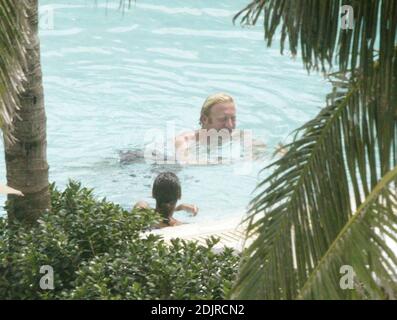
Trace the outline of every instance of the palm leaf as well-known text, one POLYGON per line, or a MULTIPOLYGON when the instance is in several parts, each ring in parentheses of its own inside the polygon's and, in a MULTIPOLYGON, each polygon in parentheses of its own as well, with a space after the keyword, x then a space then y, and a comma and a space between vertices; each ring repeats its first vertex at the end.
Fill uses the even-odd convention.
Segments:
POLYGON ((0 127, 3 131, 5 135, 5 139, 12 140, 12 123, 20 104, 19 101, 19 95, 23 90, 23 82, 25 78, 23 70, 25 64, 25 60, 24 56, 25 48, 23 44, 28 38, 26 31, 26 23, 25 19, 20 19, 25 9, 22 1, 2 0, 0 3, 0 127))
POLYGON ((396 99, 396 92, 392 90, 394 78, 393 73, 393 60, 396 55, 397 15, 397 1, 391 0, 298 0, 255 0, 234 16, 234 21, 240 20, 241 24, 256 24, 262 16, 265 38, 269 47, 276 32, 281 30, 281 53, 283 53, 286 40, 293 55, 298 54, 298 46, 300 46, 303 62, 308 70, 328 70, 336 60, 339 71, 358 70, 363 77, 363 102, 368 93, 375 88, 384 101, 384 107, 390 106, 396 99), (354 28, 350 30, 342 30, 340 26, 341 5, 350 5, 354 10, 354 28), (379 61, 379 71, 381 75, 376 83, 373 79, 375 60, 379 61))
MULTIPOLYGON (((362 76, 354 74, 348 79, 339 74, 333 74, 334 91, 328 96, 329 104, 321 111, 317 117, 297 130, 294 141, 286 147, 290 150, 285 156, 270 166, 275 171, 258 186, 261 191, 251 204, 248 231, 248 236, 255 239, 246 251, 239 278, 235 290, 235 295, 241 298, 290 299, 298 297, 302 289, 310 283, 328 284, 338 278, 325 271, 331 268, 324 260, 331 246, 337 241, 336 252, 334 271, 344 265, 356 266, 369 256, 376 262, 382 249, 387 253, 391 250, 379 235, 377 239, 378 251, 371 241, 374 231, 381 224, 369 224, 375 220, 355 219, 354 227, 347 230, 361 230, 350 236, 358 253, 353 255, 346 254, 342 249, 339 238, 344 239, 340 233, 352 224, 351 218, 361 214, 360 208, 355 215, 354 209, 364 203, 368 206, 379 185, 388 175, 390 168, 396 167, 397 126, 392 114, 383 111, 375 98, 363 106, 360 98, 363 88, 362 76), (316 281, 308 280, 316 274, 316 281), (362 233, 367 235, 357 241, 362 233)), ((327 293, 329 298, 350 298, 352 293, 336 289, 328 293, 328 287, 320 286, 314 295, 303 295, 313 297, 323 297, 327 293)), ((387 220, 384 215, 380 220, 391 237, 397 237, 393 219, 387 220)), ((382 191, 382 196, 388 205, 388 215, 392 217, 397 211, 392 211, 394 198, 390 192, 382 191)), ((372 296, 376 287, 372 281, 372 290, 368 289, 370 277, 363 280, 366 289, 372 296)), ((379 266, 377 270, 379 278, 390 280, 387 273, 379 266)), ((374 77, 380 76, 376 67, 374 77)), ((380 205, 373 210, 382 211, 380 205)), ((365 271, 369 274, 368 270, 364 268, 360 275, 365 271)))
MULTIPOLYGON (((36 38, 28 36, 29 28, 27 28, 25 19, 23 19, 26 8, 24 6, 28 3, 24 1, 6 0, 0 1, 0 129, 3 129, 4 137, 10 142, 16 140, 12 133, 13 129, 13 119, 18 116, 17 112, 20 108, 20 95, 24 90, 24 81, 26 81, 26 75, 24 72, 24 67, 26 62, 25 57, 26 48, 30 45, 28 40, 36 38)), ((120 9, 124 10, 127 6, 130 7, 132 0, 120 0, 120 9)))
POLYGON ((274 172, 257 187, 261 191, 251 203, 247 236, 254 240, 245 253, 233 295, 242 298, 266 298, 277 299, 310 298, 381 298, 386 295, 380 286, 385 285, 395 290, 395 255, 385 237, 397 239, 394 183, 397 143, 397 50, 396 41, 397 19, 397 2, 388 0, 374 1, 344 1, 343 4, 353 5, 355 15, 355 26, 353 30, 341 30, 338 24, 341 1, 335 0, 314 1, 310 0, 258 0, 252 2, 234 17, 244 24, 256 24, 263 13, 265 38, 269 46, 277 29, 281 27, 281 52, 287 38, 292 53, 296 55, 299 44, 303 61, 308 70, 327 70, 336 59, 340 71, 331 75, 334 90, 328 97, 328 104, 317 117, 298 129, 286 155, 270 166, 274 172), (340 268, 343 264, 353 266, 357 275, 357 284, 354 290, 342 290, 339 286, 340 268), (376 54, 375 43, 380 51, 376 54))
POLYGON ((395 188, 397 180, 397 166, 382 178, 366 199, 354 213, 319 262, 303 286, 299 296, 307 298, 335 298, 329 292, 336 292, 341 299, 345 296, 340 293, 340 283, 333 281, 340 276, 340 267, 347 261, 355 271, 358 296, 378 299, 387 297, 385 287, 390 293, 397 292, 397 260, 396 253, 384 242, 387 237, 397 245, 397 198, 395 192, 395 188), (348 260, 341 259, 346 255, 348 260), (326 277, 320 276, 326 273, 326 277))

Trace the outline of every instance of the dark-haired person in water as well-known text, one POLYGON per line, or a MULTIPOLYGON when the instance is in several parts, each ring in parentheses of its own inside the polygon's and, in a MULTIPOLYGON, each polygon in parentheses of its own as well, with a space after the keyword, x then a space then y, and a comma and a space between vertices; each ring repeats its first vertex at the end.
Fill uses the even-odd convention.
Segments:
MULTIPOLYGON (((157 225, 153 227, 158 228, 163 228, 165 227, 181 225, 183 223, 173 218, 173 212, 183 210, 191 213, 196 216, 198 210, 197 206, 188 204, 181 204, 177 206, 177 202, 181 197, 181 186, 178 178, 173 172, 165 172, 159 174, 155 179, 152 190, 152 195, 156 202, 156 206, 155 210, 161 215, 162 221, 157 225)), ((137 209, 146 209, 150 208, 147 202, 140 201, 133 207, 137 209)))

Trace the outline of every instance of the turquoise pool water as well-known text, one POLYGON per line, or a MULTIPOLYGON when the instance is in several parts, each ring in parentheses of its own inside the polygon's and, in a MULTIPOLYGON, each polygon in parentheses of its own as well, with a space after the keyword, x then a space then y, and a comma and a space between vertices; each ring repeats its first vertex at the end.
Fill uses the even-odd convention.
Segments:
MULTIPOLYGON (((252 129, 254 136, 266 142, 270 153, 279 142, 285 142, 288 134, 316 114, 330 88, 321 75, 308 75, 298 57, 295 61, 287 54, 280 56, 277 38, 272 48, 265 47, 261 26, 245 28, 232 24, 232 17, 248 1, 181 1, 139 0, 123 13, 118 8, 118 1, 98 0, 96 6, 94 0, 52 1, 42 0, 42 26, 40 31, 46 107, 48 122, 48 159, 50 167, 50 179, 63 189, 69 179, 79 180, 86 186, 94 188, 97 196, 107 198, 129 209, 139 198, 150 201, 151 185, 156 174, 166 168, 142 163, 125 165, 120 163, 119 150, 143 148, 145 136, 152 129, 166 130, 166 124, 174 124, 177 131, 197 128, 200 109, 207 94, 225 90, 236 99, 238 128, 252 129), (52 14, 53 30, 48 29, 48 13, 52 14)), ((235 174, 240 164, 212 166, 170 167, 180 177, 182 184, 183 202, 198 204, 200 211, 195 220, 214 220, 233 215, 242 215, 260 178, 258 171, 270 161, 266 160, 255 164, 249 173, 235 174)), ((0 157, 1 182, 5 182, 4 157, 0 157)), ((179 215, 182 220, 194 221, 183 213, 179 215)), ((0 204, 4 203, 5 197, 1 195, 0 204)))

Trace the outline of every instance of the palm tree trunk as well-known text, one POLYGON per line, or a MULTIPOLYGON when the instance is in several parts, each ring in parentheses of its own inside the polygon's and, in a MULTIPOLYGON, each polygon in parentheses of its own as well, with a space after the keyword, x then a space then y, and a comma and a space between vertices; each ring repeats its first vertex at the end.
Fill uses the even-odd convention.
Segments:
POLYGON ((25 72, 27 80, 24 86, 25 90, 20 96, 20 109, 14 122, 14 135, 17 141, 12 143, 4 139, 7 180, 8 185, 21 191, 26 196, 20 197, 13 195, 8 195, 7 209, 10 220, 16 219, 32 225, 42 213, 50 208, 50 200, 48 176, 48 168, 46 153, 46 118, 44 106, 44 99, 40 58, 40 46, 38 34, 38 0, 21 0, 20 4, 26 6, 26 16, 23 16, 23 9, 19 19, 27 19, 28 28, 24 42, 26 50, 26 61, 25 72))

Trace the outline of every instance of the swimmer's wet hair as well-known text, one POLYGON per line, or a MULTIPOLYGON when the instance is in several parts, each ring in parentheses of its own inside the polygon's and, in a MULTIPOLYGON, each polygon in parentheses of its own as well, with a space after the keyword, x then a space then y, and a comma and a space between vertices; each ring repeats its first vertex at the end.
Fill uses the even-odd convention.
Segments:
POLYGON ((174 173, 170 172, 163 172, 158 175, 155 180, 153 185, 152 192, 152 196, 157 200, 158 204, 175 203, 181 198, 181 187, 180 182, 178 178, 174 173))
POLYGON ((203 125, 203 118, 204 116, 209 117, 211 109, 215 104, 229 102, 234 102, 233 98, 229 95, 225 93, 219 92, 221 93, 216 93, 211 95, 207 97, 202 107, 199 122, 200 125, 203 125))

